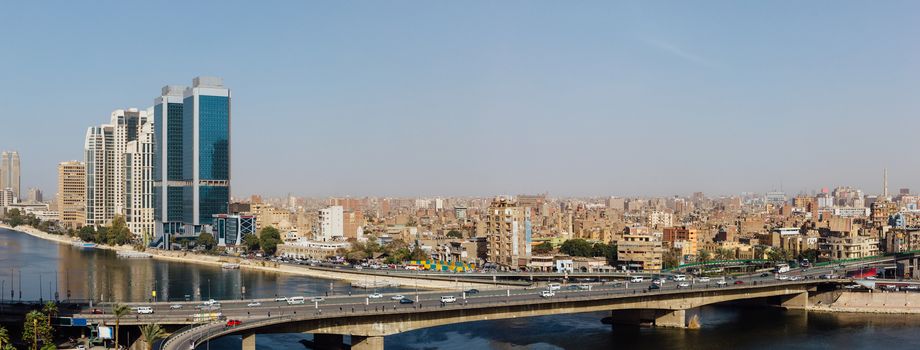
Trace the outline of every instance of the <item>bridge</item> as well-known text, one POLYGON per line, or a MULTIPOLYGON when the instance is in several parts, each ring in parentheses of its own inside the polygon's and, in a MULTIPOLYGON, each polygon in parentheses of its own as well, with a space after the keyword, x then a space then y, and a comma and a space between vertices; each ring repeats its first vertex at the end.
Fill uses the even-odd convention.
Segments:
MULTIPOLYGON (((409 295, 387 295, 381 298, 370 298, 366 296, 341 296, 312 300, 308 298, 304 304, 291 305, 282 300, 242 301, 222 301, 219 312, 199 310, 191 303, 171 304, 167 303, 137 304, 153 308, 154 314, 133 314, 120 320, 121 326, 154 323, 186 326, 175 332, 160 345, 162 350, 188 349, 209 340, 228 335, 242 335, 244 350, 255 350, 256 334, 277 333, 311 333, 315 335, 314 345, 319 349, 344 349, 344 335, 350 335, 352 349, 382 349, 385 336, 424 328, 457 323, 585 312, 611 311, 611 322, 621 324, 646 324, 662 327, 697 327, 700 306, 733 301, 756 300, 788 308, 806 309, 810 299, 821 293, 838 290, 839 285, 851 282, 845 279, 806 279, 795 281, 774 280, 772 276, 750 278, 728 283, 693 281, 682 287, 675 281, 665 281, 660 289, 650 289, 650 283, 611 283, 569 286, 550 296, 542 295, 543 288, 496 289, 480 291, 428 292, 409 295), (456 296, 457 302, 441 303, 440 296, 456 296), (226 320, 239 320, 240 324, 228 327, 226 320), (411 299, 412 303, 400 303, 397 299, 411 299)), ((115 320, 105 306, 100 311, 104 314, 80 313, 73 316, 94 323, 114 324, 115 320)))

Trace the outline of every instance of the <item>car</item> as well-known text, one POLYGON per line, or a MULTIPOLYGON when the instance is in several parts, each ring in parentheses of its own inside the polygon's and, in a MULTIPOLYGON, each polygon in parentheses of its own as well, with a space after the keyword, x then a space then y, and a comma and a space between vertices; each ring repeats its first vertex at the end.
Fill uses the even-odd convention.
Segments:
POLYGON ((796 281, 802 280, 806 279, 802 276, 793 276, 788 279, 791 281, 796 281))
POLYGON ((591 285, 585 284, 578 284, 580 285, 576 285, 576 286, 578 290, 591 290, 591 285))
POLYGON ((395 295, 391 297, 391 300, 401 300, 405 298, 403 295, 398 295, 400 294, 396 295, 395 295))
POLYGON ((273 300, 276 302, 286 302, 287 300, 287 298, 285 297, 277 297, 273 300))
POLYGON ((235 319, 231 319, 226 322, 226 327, 231 327, 238 326, 242 324, 242 321, 235 319))
POLYGON ((679 275, 674 275, 673 278, 674 281, 686 281, 686 275, 678 274, 679 275))
POLYGON ((727 285, 727 282, 724 280, 720 280, 716 282, 718 286, 723 286, 727 285))
POLYGON ((136 314, 153 314, 154 312, 153 308, 148 306, 143 306, 145 307, 138 307, 136 312, 138 313, 136 314))
POLYGON ((383 295, 379 293, 375 293, 368 295, 368 298, 375 299, 379 299, 383 297, 383 295))
POLYGON ((440 300, 442 303, 452 303, 457 301, 455 300, 457 300, 455 296, 442 296, 441 295, 440 300))
POLYGON ((913 284, 905 287, 905 289, 913 291, 918 290, 920 290, 920 285, 917 285, 913 284))
POLYGON ((174 304, 170 306, 170 309, 181 309, 182 307, 182 305, 180 304, 174 304))
POLYGON ((760 277, 769 277, 770 275, 770 273, 765 272, 761 274, 760 277))
POLYGON ((660 285, 656 284, 650 284, 648 288, 648 290, 657 290, 661 289, 660 285))
POLYGON ((208 300, 203 302, 204 305, 210 305, 219 304, 216 300, 212 299, 210 299, 208 300))
POLYGON ((325 301, 324 297, 313 297, 311 300, 311 302, 317 303, 318 302, 323 302, 325 301))
POLYGON ((566 290, 572 291, 576 290, 580 290, 580 287, 577 285, 570 285, 564 288, 566 290))
POLYGON ((700 277, 698 280, 699 282, 706 283, 710 282, 711 279, 708 277, 700 277))
POLYGON ((79 350, 84 350, 86 349, 85 345, 81 344, 77 345, 76 349, 79 350))
POLYGON ((93 309, 92 309, 91 313, 94 314, 104 314, 103 310, 95 308, 93 309))
POLYGON ((777 279, 783 281, 788 280, 789 278, 789 276, 784 275, 781 275, 777 276, 777 279))
POLYGON ((415 302, 411 299, 405 298, 401 299, 399 301, 400 304, 412 304, 415 302))
POLYGON ((262 305, 260 302, 256 301, 253 301, 249 303, 248 302, 247 307, 258 307, 262 305))
POLYGON ((473 294, 478 294, 479 292, 479 290, 477 289, 470 289, 466 291, 466 294, 470 295, 473 294))
POLYGON ((690 283, 688 282, 681 282, 676 286, 679 288, 686 288, 690 287, 690 283))
POLYGON ((655 285, 661 286, 663 282, 664 281, 658 278, 653 278, 651 282, 655 285))
POLYGON ((744 281, 740 280, 735 280, 734 283, 736 285, 744 284, 744 281))
POLYGON ((542 290, 540 296, 541 294, 541 297, 547 298, 555 296, 555 292, 552 290, 542 290))
POLYGON ((548 285, 548 289, 552 291, 559 290, 562 288, 560 283, 549 283, 548 285))
POLYGON ((630 280, 630 282, 635 283, 639 283, 643 282, 643 277, 641 276, 633 276, 630 280))

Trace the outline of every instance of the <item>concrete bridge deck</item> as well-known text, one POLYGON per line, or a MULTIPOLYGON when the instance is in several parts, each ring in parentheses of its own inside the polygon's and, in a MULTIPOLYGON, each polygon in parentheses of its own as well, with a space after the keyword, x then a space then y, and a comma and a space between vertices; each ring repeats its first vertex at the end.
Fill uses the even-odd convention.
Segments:
MULTIPOLYGON (((808 304, 808 292, 820 288, 831 289, 850 280, 805 280, 790 282, 786 281, 720 286, 713 285, 690 288, 672 288, 653 291, 631 287, 617 289, 600 287, 589 291, 564 291, 550 297, 541 297, 538 290, 519 291, 513 294, 509 291, 502 295, 471 296, 454 303, 442 304, 435 300, 422 299, 421 303, 402 305, 392 301, 362 304, 305 305, 276 308, 280 314, 254 316, 241 314, 233 309, 227 310, 224 316, 230 319, 241 319, 243 324, 228 328, 222 320, 189 327, 175 333, 165 341, 162 350, 186 349, 207 340, 233 334, 241 334, 244 338, 244 350, 254 349, 256 333, 312 333, 317 335, 318 343, 330 344, 331 349, 341 345, 342 335, 351 335, 353 340, 352 349, 382 349, 384 336, 440 325, 488 320, 600 311, 612 311, 613 321, 631 323, 644 322, 667 327, 686 327, 692 323, 700 306, 730 301, 771 298, 776 304, 791 308, 805 308, 808 304)), ((171 322, 171 316, 161 317, 160 322, 171 322)), ((146 316, 144 322, 157 322, 146 316)), ((132 320, 123 320, 122 324, 131 324, 132 320)))

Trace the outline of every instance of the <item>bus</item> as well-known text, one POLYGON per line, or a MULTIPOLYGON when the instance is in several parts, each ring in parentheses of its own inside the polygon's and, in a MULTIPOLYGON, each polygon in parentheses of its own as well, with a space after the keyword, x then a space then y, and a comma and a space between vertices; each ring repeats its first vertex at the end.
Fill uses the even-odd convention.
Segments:
POLYGON ((775 265, 774 272, 779 274, 789 272, 790 270, 789 264, 781 263, 775 265))

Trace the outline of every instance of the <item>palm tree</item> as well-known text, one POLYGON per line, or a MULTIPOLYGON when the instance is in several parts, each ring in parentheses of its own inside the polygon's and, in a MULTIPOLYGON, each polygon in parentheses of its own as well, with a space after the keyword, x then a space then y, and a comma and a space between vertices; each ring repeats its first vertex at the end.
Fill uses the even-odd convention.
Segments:
POLYGON ((5 327, 1 326, 0 327, 0 349, 4 349, 4 344, 8 344, 10 343, 10 339, 8 331, 5 327))
POLYGON ((51 324, 51 318, 55 316, 58 312, 58 308, 55 302, 51 301, 47 301, 43 306, 42 311, 48 318, 48 323, 50 327, 51 324))
POLYGON ((166 333, 161 326, 155 323, 147 324, 139 327, 142 336, 146 344, 146 350, 153 350, 153 345, 157 340, 165 338, 167 334, 166 333))
POLYGON ((119 345, 119 331, 120 319, 129 313, 130 309, 127 305, 113 304, 113 313, 116 319, 115 332, 115 344, 117 349, 119 345))

